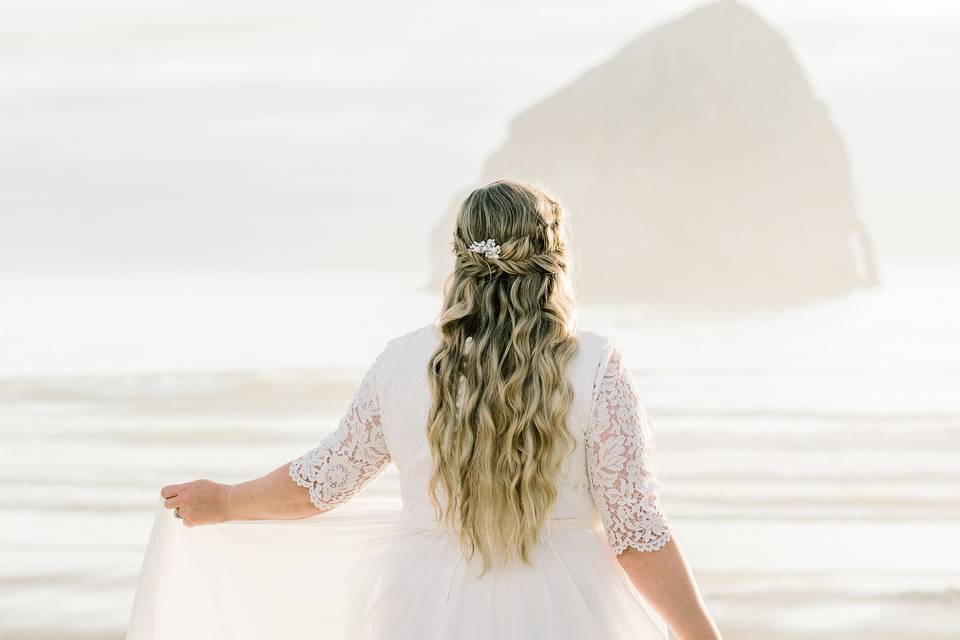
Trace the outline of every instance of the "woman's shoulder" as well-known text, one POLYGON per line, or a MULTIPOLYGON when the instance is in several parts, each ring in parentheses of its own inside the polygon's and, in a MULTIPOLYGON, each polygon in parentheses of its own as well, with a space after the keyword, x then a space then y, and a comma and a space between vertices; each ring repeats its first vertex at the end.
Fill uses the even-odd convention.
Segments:
POLYGON ((578 347, 576 355, 574 356, 573 369, 582 371, 584 375, 592 381, 596 378, 597 373, 604 369, 614 350, 612 339, 605 333, 587 328, 578 328, 576 335, 578 347))
POLYGON ((582 347, 592 348, 602 352, 613 349, 614 345, 612 338, 608 335, 599 331, 587 328, 578 328, 576 332, 577 343, 582 347))
POLYGON ((422 325, 395 336, 387 340, 382 349, 379 358, 384 359, 392 359, 419 354, 428 350, 432 352, 440 338, 434 323, 422 325))
POLYGON ((403 333, 399 334, 388 340, 387 345, 400 345, 421 340, 425 338, 431 338, 439 337, 435 323, 430 323, 418 326, 403 333))

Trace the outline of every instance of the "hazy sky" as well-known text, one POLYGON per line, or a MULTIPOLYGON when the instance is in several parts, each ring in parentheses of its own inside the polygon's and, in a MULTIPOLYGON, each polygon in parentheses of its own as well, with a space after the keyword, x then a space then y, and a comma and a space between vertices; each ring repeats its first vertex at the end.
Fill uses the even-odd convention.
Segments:
MULTIPOLYGON (((678 1, 340 2, 274 0, 270 2, 4 0, 0 14, 0 271, 197 268, 252 269, 389 262, 392 252, 403 251, 410 266, 426 266, 429 227, 447 207, 454 192, 475 182, 486 154, 502 142, 511 118, 651 27, 703 3, 678 1)), ((960 191, 955 158, 960 142, 960 2, 838 2, 746 1, 788 38, 846 140, 851 155, 860 212, 876 238, 880 263, 956 261, 960 191)))

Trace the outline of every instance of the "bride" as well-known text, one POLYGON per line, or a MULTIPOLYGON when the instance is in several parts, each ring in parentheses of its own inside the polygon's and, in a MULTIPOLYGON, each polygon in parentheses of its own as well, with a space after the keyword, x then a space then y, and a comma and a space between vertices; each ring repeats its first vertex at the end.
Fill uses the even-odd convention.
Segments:
POLYGON ((720 638, 660 505, 650 456, 653 444, 649 421, 628 368, 616 346, 602 334, 573 328, 573 305, 566 286, 568 263, 563 208, 542 189, 504 179, 474 190, 460 207, 453 242, 455 264, 438 321, 389 341, 369 368, 337 430, 314 449, 258 479, 233 485, 200 480, 162 487, 163 502, 148 547, 128 633, 128 640, 211 638, 488 639, 642 640, 667 637, 664 625, 680 640, 711 640, 720 638), (392 464, 397 468, 402 506, 397 510, 357 509, 345 503, 392 464))

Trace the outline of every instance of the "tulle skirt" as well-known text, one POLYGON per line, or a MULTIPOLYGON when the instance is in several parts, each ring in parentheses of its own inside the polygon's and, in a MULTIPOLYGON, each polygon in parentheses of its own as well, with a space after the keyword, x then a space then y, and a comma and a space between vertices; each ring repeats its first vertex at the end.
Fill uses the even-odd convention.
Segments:
POLYGON ((516 563, 480 574, 476 564, 465 561, 453 535, 407 523, 396 510, 339 510, 304 520, 286 521, 234 522, 216 526, 187 528, 160 504, 147 550, 127 636, 128 640, 235 640, 280 638, 374 640, 527 640, 539 638, 566 640, 649 640, 666 638, 665 626, 635 590, 606 543, 603 532, 584 521, 560 521, 550 528, 533 552, 531 565, 516 563))

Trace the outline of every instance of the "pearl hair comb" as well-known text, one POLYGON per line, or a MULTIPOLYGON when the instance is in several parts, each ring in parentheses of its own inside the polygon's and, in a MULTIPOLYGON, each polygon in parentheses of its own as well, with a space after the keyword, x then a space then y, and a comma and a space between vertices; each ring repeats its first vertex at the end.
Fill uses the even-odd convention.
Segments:
POLYGON ((494 239, 491 238, 484 241, 475 242, 470 245, 469 250, 472 252, 483 254, 486 258, 495 260, 500 257, 501 247, 494 239))

